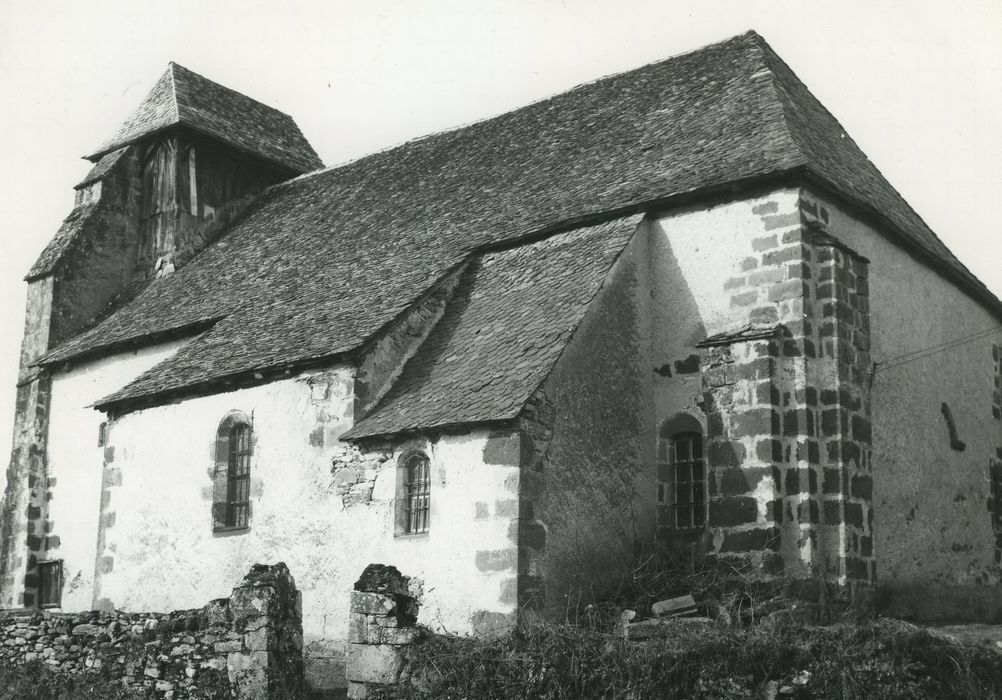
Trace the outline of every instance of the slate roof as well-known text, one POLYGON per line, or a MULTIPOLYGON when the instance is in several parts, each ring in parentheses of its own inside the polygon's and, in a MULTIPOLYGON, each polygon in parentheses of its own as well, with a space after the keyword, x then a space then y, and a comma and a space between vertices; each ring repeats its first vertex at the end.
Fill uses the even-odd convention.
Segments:
POLYGON ((30 269, 24 279, 29 281, 52 272, 62 257, 63 253, 68 249, 94 213, 96 202, 92 202, 87 204, 75 207, 63 221, 54 237, 50 241, 30 269))
POLYGON ((612 215, 619 216, 782 177, 806 175, 885 217, 889 230, 911 248, 924 250, 953 280, 1002 315, 1002 305, 946 249, 760 37, 749 33, 703 49, 595 82, 489 120, 422 139, 337 167, 279 184, 266 191, 220 239, 179 271, 153 284, 95 328, 67 342, 42 359, 46 364, 106 352, 121 344, 209 319, 224 319, 143 380, 149 392, 167 395, 208 380, 353 353, 391 322, 437 280, 486 247, 511 244, 523 237, 612 215))
POLYGON ((80 189, 99 180, 105 176, 114 166, 127 151, 128 147, 123 147, 103 155, 91 169, 82 181, 73 187, 75 189, 80 189))
POLYGON ((477 257, 466 271, 444 315, 376 409, 342 437, 354 438, 463 423, 503 420, 516 417, 525 402, 550 371, 592 301, 619 253, 624 249, 642 216, 635 216, 565 232, 535 243, 477 257))
MULTIPOLYGON (((29 281, 53 272, 63 255, 71 246, 95 211, 96 201, 75 207, 63 221, 56 234, 43 250, 24 278, 29 281)), ((76 185, 74 189, 80 189, 103 178, 126 152, 128 148, 122 148, 106 155, 93 167, 83 181, 76 185)))
POLYGON ((262 158, 299 174, 323 168, 322 162, 301 132, 291 116, 205 78, 171 61, 167 70, 156 83, 140 105, 112 138, 86 158, 96 160, 149 134, 180 124, 220 140, 240 150, 262 158))

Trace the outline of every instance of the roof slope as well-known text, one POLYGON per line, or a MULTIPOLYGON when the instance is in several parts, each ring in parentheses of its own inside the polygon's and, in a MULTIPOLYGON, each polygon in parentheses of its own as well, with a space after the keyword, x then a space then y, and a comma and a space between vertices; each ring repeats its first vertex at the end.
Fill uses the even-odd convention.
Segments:
MULTIPOLYGON (((541 241, 477 257, 466 271, 444 315, 377 409, 351 431, 354 436, 462 422, 504 419, 515 415, 531 392, 545 376, 579 322, 611 266, 632 235, 641 217, 637 215, 562 233, 541 241)), ((96 402, 97 407, 179 389, 240 367, 240 342, 235 342, 230 320, 222 322, 121 390, 96 402), (239 358, 229 366, 227 361, 202 364, 208 358, 239 358)), ((258 323, 255 332, 264 330, 258 323)))
POLYGON ((142 137, 168 127, 181 124, 218 139, 238 149, 265 159, 299 174, 323 168, 323 164, 301 132, 292 117, 246 96, 207 79, 171 61, 167 70, 155 84, 143 101, 115 135, 87 158, 95 160, 142 137))
POLYGON ((61 259, 66 250, 70 247, 96 210, 95 203, 91 202, 80 206, 74 207, 61 224, 57 232, 32 266, 25 278, 29 281, 52 272, 61 259))
POLYGON ((808 90, 781 58, 762 41, 764 63, 772 75, 790 135, 800 151, 806 168, 817 180, 887 220, 902 238, 905 245, 915 246, 933 260, 945 266, 954 279, 971 287, 981 298, 996 307, 996 313, 1000 313, 999 300, 954 255, 879 171, 832 115, 808 90))
POLYGON ((631 238, 641 217, 637 215, 595 226, 569 231, 530 245, 486 255, 476 260, 465 274, 446 313, 380 404, 344 436, 353 438, 461 423, 513 419, 554 365, 617 258, 631 238))
MULTIPOLYGON (((932 247, 941 261, 953 258, 872 165, 757 34, 749 33, 697 51, 594 82, 496 118, 415 141, 341 166, 277 185, 262 195, 222 238, 179 271, 155 283, 99 325, 53 351, 45 363, 106 351, 119 344, 212 318, 227 318, 184 352, 192 359, 169 380, 175 386, 214 376, 293 364, 355 351, 419 297, 433 283, 474 252, 546 230, 670 202, 675 197, 712 192, 790 173, 814 172, 850 196, 885 212, 907 240, 932 247)), ((957 277, 980 284, 957 263, 957 277)), ((983 299, 1002 306, 985 289, 983 299)))

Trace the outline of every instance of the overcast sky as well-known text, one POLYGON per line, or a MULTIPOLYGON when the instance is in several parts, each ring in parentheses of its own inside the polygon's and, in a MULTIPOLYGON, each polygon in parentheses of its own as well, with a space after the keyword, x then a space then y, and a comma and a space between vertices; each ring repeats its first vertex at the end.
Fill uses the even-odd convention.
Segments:
POLYGON ((72 207, 72 187, 90 168, 81 158, 113 134, 172 60, 293 116, 326 164, 333 165, 425 134, 488 117, 611 73, 626 70, 753 29, 763 35, 947 245, 997 294, 1002 297, 1002 260, 997 209, 1002 199, 1002 4, 998 0, 786 2, 725 1, 478 2, 474 0, 409 2, 159 0, 152 2, 105 0, 4 0, 0 5, 0 205, 2 248, 0 267, 0 440, 8 445, 26 287, 21 278, 72 207))

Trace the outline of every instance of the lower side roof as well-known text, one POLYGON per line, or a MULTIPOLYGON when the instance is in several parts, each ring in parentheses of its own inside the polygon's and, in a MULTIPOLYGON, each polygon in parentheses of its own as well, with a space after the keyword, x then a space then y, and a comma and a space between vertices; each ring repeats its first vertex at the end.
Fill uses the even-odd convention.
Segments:
POLYGON ((643 216, 636 215, 561 233, 534 243, 478 256, 469 263, 441 320, 405 367, 400 377, 377 407, 342 437, 352 439, 460 424, 501 421, 515 418, 531 395, 550 372, 643 216))

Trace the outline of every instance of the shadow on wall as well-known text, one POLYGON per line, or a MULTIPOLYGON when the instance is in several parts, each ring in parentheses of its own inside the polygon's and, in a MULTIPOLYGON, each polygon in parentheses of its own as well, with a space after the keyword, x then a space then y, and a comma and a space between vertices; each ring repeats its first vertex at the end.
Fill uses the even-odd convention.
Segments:
POLYGON ((548 617, 561 619, 572 616, 589 603, 622 598, 657 529, 657 474, 655 460, 658 421, 681 410, 703 417, 696 407, 703 391, 697 363, 683 362, 686 374, 667 376, 656 371, 663 364, 688 358, 706 334, 699 309, 665 237, 649 224, 622 256, 546 384, 545 391, 556 407, 553 437, 549 450, 545 494, 537 505, 538 518, 547 525, 547 548, 540 560, 540 571, 546 583, 545 608, 548 617))

